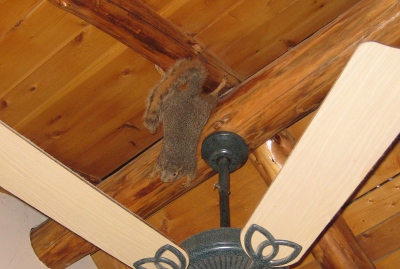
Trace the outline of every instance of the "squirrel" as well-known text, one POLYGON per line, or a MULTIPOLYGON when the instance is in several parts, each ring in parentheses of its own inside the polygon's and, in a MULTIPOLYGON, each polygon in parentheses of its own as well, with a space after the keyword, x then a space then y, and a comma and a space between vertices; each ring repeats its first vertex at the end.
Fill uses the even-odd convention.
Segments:
POLYGON ((218 92, 226 85, 226 79, 225 77, 215 91, 209 94, 202 94, 202 90, 208 74, 204 66, 198 60, 180 59, 164 74, 160 68, 158 71, 164 75, 160 81, 150 92, 144 117, 144 125, 151 133, 155 132, 162 121, 163 122, 164 136, 162 149, 156 163, 149 177, 155 178, 157 174, 161 173, 160 179, 164 182, 172 182, 177 180, 186 175, 188 179, 184 185, 187 188, 196 177, 197 159, 197 147, 201 133, 211 113, 217 102, 218 96, 218 92))

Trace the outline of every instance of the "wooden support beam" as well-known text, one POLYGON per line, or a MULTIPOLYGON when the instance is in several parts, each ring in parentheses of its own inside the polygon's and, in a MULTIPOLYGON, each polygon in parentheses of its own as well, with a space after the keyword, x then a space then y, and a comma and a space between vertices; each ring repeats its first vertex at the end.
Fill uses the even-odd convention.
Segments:
POLYGON ((294 138, 288 130, 284 130, 274 136, 255 150, 250 154, 249 158, 264 180, 269 187, 284 164, 287 158, 294 147, 296 142, 294 138))
MULTIPOLYGON (((217 130, 229 130, 239 134, 247 141, 252 151, 271 137, 318 107, 356 47, 363 41, 374 40, 390 45, 400 45, 400 2, 393 0, 376 1, 372 0, 364 0, 304 42, 293 49, 244 83, 218 107, 206 126, 203 137, 217 130)), ((166 184, 146 178, 161 148, 159 142, 108 179, 98 185, 100 189, 143 218, 147 217, 186 191, 178 187, 183 183, 179 181, 173 184, 166 184)), ((79 238, 68 231, 58 234, 53 232, 57 224, 50 221, 32 232, 33 248, 43 262, 52 268, 61 268, 75 260, 90 253, 82 250, 89 244, 74 244, 79 238)), ((198 170, 198 177, 194 184, 201 183, 214 173, 199 157, 198 170)))
POLYGON ((135 51, 147 59, 156 64, 165 70, 171 66, 177 59, 189 57, 201 59, 207 68, 209 75, 206 87, 211 90, 215 89, 220 83, 224 75, 229 79, 226 88, 230 88, 239 82, 238 75, 232 70, 206 51, 190 36, 180 31, 171 23, 162 17, 142 2, 138 0, 127 1, 113 0, 102 1, 92 0, 48 0, 53 4, 81 18, 97 27, 101 30, 109 34, 135 51))
POLYGON ((92 257, 92 258, 98 269, 127 269, 131 268, 120 262, 111 256, 102 251, 98 251, 90 256, 92 257))
POLYGON ((374 269, 374 266, 363 251, 341 214, 339 214, 334 221, 312 249, 312 252, 314 256, 324 269, 357 269, 361 268, 366 269, 374 269))

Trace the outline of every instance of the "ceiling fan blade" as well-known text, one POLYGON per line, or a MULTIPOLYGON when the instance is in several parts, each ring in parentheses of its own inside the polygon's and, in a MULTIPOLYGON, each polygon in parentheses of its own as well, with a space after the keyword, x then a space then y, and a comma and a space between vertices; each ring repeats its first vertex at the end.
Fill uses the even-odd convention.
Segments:
MULTIPOLYGON (((270 246, 272 253, 263 257, 264 261, 272 261, 274 265, 291 264, 298 261, 330 221, 399 134, 400 124, 400 50, 372 42, 366 42, 357 49, 284 166, 241 233, 241 239, 244 249, 246 236, 253 241, 247 244, 247 252, 251 255, 257 255, 257 247, 262 240, 259 251, 270 246), (286 240, 299 244, 303 248, 298 250, 294 244, 287 244, 286 240), (273 238, 269 238, 263 229, 269 231, 273 238), (277 240, 274 245, 266 242, 277 240), (277 250, 278 245, 286 246, 277 250)), ((259 258, 263 255, 259 253, 259 258)))
POLYGON ((0 186, 6 189, 18 197, 79 235, 129 266, 141 259, 151 257, 165 263, 164 257, 168 259, 167 264, 173 262, 181 268, 185 268, 188 260, 186 252, 167 238, 149 226, 136 216, 65 167, 1 122, 0 127, 0 186), (158 250, 164 245, 173 246, 166 249, 158 250), (178 253, 173 252, 178 249, 178 253))

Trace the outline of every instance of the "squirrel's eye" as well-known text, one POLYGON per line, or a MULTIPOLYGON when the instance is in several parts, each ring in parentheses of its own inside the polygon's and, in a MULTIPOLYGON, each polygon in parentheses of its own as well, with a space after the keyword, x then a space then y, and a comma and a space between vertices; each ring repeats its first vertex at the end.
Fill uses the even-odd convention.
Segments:
POLYGON ((178 174, 178 172, 175 172, 171 175, 174 177, 176 177, 178 174))

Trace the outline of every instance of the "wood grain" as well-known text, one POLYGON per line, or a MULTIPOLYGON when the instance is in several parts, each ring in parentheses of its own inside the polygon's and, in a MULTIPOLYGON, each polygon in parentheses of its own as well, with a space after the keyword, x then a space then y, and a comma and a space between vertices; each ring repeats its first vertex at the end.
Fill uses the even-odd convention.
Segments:
MULTIPOLYGON (((236 132, 244 137, 252 150, 259 146, 272 136, 318 107, 357 45, 361 42, 367 40, 377 40, 387 44, 398 44, 400 35, 399 20, 400 4, 396 1, 381 1, 363 0, 342 17, 334 21, 315 35, 306 40, 303 44, 293 49, 246 82, 218 106, 205 129, 203 137, 217 130, 228 130, 236 132), (336 44, 330 41, 337 40, 336 44)), ((147 217, 185 192, 179 188, 180 182, 170 185, 147 179, 146 177, 152 166, 161 147, 158 143, 101 184, 99 188, 117 200, 142 217, 147 217)), ((63 258, 63 249, 68 248, 66 242, 55 235, 52 240, 41 243, 47 246, 47 255, 44 251, 39 256, 44 255, 59 264, 68 264, 69 258, 63 258)), ((213 175, 201 159, 198 164, 198 177, 194 184, 198 184, 213 175)), ((73 251, 69 247, 70 254, 81 257, 88 254, 78 248, 73 251)))
POLYGON ((209 74, 206 84, 209 90, 215 89, 220 83, 225 75, 228 79, 227 88, 237 84, 238 80, 234 72, 206 51, 202 51, 201 46, 187 35, 181 32, 172 24, 164 19, 140 1, 107 1, 99 2, 94 0, 90 1, 77 1, 65 0, 60 3, 55 0, 49 0, 54 4, 63 9, 82 18, 112 36, 132 49, 145 58, 161 67, 165 70, 171 66, 177 59, 184 58, 200 58, 203 62, 208 70, 209 74))
POLYGON ((238 73, 243 77, 248 77, 256 72, 281 55, 290 50, 317 30, 321 28, 358 2, 358 0, 333 0, 320 2, 311 0, 295 1, 261 1, 247 0, 236 6, 234 10, 228 12, 219 18, 220 19, 201 32, 196 37, 206 48, 222 59, 238 73), (221 36, 217 35, 216 40, 208 38, 215 33, 221 33, 221 36), (226 31, 226 29, 235 29, 231 31, 226 31))
POLYGON ((276 176, 283 166, 287 158, 290 154, 294 147, 296 143, 295 139, 288 130, 283 130, 267 141, 255 150, 250 154, 249 158, 264 180, 269 187, 271 185, 276 176))
POLYGON ((390 217, 378 225, 364 232, 357 236, 357 240, 364 251, 368 256, 374 262, 392 252, 400 248, 400 213, 398 213, 391 217, 390 217))
POLYGON ((129 265, 129 267, 125 265, 109 255, 102 251, 98 251, 90 256, 92 257, 92 258, 98 269, 127 269, 131 268, 129 265))
MULTIPOLYGON (((13 30, 0 40, 0 55, 2 55, 0 62, 0 72, 2 81, 2 85, 0 93, 0 99, 22 81, 36 69, 50 58, 64 46, 76 37, 88 25, 80 19, 72 15, 56 9, 49 2, 44 2, 29 16, 23 21, 13 30), (61 26, 63 30, 63 35, 57 35, 61 26), (13 63, 11 69, 8 63, 13 63)), ((2 99, 2 107, 7 106, 6 100, 2 99)))
POLYGON ((399 263, 400 265, 400 249, 384 257, 375 263, 375 265, 376 269, 397 269, 398 265, 399 263))
MULTIPOLYGON (((162 246, 168 244, 180 250, 188 261, 187 255, 184 250, 153 229, 140 219, 82 179, 78 177, 65 167, 7 127, 3 123, 0 127, 1 168, 0 173, 0 185, 21 199, 84 238, 114 256, 127 265, 131 265, 138 260, 154 256, 157 250, 162 246)), ((179 264, 176 258, 168 257, 179 264)))
POLYGON ((46 0, 28 0, 23 2, 7 1, 2 1, 0 4, 0 10, 2 10, 2 15, 0 18, 0 39, 2 38, 13 29, 19 26, 36 8, 42 4, 46 0))
POLYGON ((311 249, 314 256, 324 269, 357 269, 361 268, 366 269, 376 269, 369 259, 371 257, 366 255, 369 253, 365 253, 362 248, 358 243, 342 216, 339 214, 335 219, 328 229, 318 241, 316 245, 311 249))
MULTIPOLYGON (((121 45, 110 54, 106 54, 104 58, 93 66, 84 67, 81 75, 60 89, 60 93, 38 107, 32 117, 20 121, 15 129, 25 136, 30 137, 32 141, 64 164, 77 170, 101 179, 160 138, 160 134, 151 137, 142 125, 142 112, 145 106, 147 95, 147 89, 157 82, 159 76, 151 63, 126 47, 121 45), (107 162, 103 162, 105 153, 109 155, 107 162)), ((15 103, 15 111, 21 106, 15 103)), ((31 99, 37 94, 32 93, 31 99)), ((52 92, 51 88, 46 92, 52 92)))
POLYGON ((17 85, 8 93, 1 98, 10 105, 0 112, 1 120, 12 126, 17 130, 28 123, 30 119, 37 117, 50 103, 57 103, 64 96, 68 95, 73 87, 70 86, 78 83, 79 79, 93 69, 98 69, 99 60, 100 61, 123 45, 119 43, 114 39, 93 27, 94 26, 87 26, 79 33, 74 37, 52 57, 45 62, 31 73, 26 76, 22 82, 17 85), (73 64, 73 69, 68 68, 73 64), (79 57, 79 61, 75 60, 79 57))
POLYGON ((206 125, 206 132, 217 130, 227 130, 236 132, 247 139, 251 150, 256 148, 279 131, 290 125, 317 108, 332 86, 357 46, 361 42, 369 40, 376 40, 386 45, 397 44, 399 36, 392 35, 394 30, 400 32, 395 21, 400 18, 396 14, 400 13, 400 4, 396 1, 381 2, 380 5, 374 6, 375 2, 368 0, 364 0, 327 26, 320 30, 317 34, 266 67, 238 87, 234 92, 210 119, 210 124, 206 125), (328 40, 338 40, 334 44, 328 40), (368 20, 371 16, 375 20, 368 20))
MULTIPOLYGON (((191 1, 172 1, 159 11, 161 15, 173 23, 183 31, 188 33, 191 36, 195 36, 205 28, 210 25, 214 24, 220 17, 244 0, 227 0, 215 1, 193 0, 191 1), (200 11, 202 15, 200 17, 198 12, 193 12, 193 10, 200 11)), ((255 3, 253 4, 257 5, 260 3, 255 3)), ((148 0, 143 2, 149 2, 148 0)))
MULTIPOLYGON (((400 50, 381 45, 377 43, 369 42, 359 46, 343 72, 299 142, 290 157, 242 232, 242 240, 250 225, 257 224, 268 230, 277 238, 296 242, 302 246, 302 253, 306 251, 383 154, 397 136, 400 123, 400 114, 398 110, 400 102, 400 50), (274 219, 265 217, 273 215, 274 219)), ((290 252, 281 250, 276 258, 286 257, 290 252)), ((301 253, 294 262, 302 257, 301 253)), ((263 238, 258 238, 258 243, 263 238)))
POLYGON ((366 194, 353 202, 343 211, 343 215, 354 234, 357 235, 371 228, 393 215, 397 214, 400 210, 399 204, 400 202, 400 176, 398 176, 393 179, 383 184, 378 188, 373 191, 366 194))

